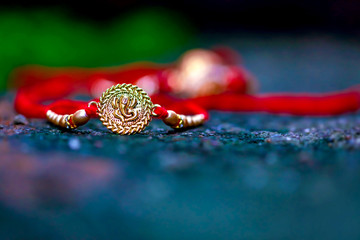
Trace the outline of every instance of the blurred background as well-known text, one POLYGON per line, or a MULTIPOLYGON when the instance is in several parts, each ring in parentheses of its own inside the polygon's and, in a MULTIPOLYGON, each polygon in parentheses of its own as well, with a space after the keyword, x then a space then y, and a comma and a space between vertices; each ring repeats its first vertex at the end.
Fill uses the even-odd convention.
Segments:
MULTIPOLYGON (((306 118, 215 113, 206 126, 182 133, 169 132, 161 123, 153 122, 146 133, 128 137, 116 136, 108 133, 99 122, 93 122, 76 132, 64 132, 41 121, 24 126, 13 125, 9 119, 5 125, 0 124, 0 138, 0 239, 301 239, 359 239, 360 209, 359 205, 360 159, 359 114, 342 117, 311 119, 306 118), (296 138, 294 132, 302 137, 296 138)), ((174 61, 185 51, 192 48, 226 45, 241 53, 245 66, 258 78, 261 91, 323 92, 343 89, 360 82, 360 2, 355 0, 288 1, 284 0, 222 1, 218 0, 182 1, 140 1, 128 0, 78 1, 62 0, 44 1, 6 0, 0 2, 0 93, 12 88, 14 83, 8 82, 8 76, 14 68, 27 64, 40 64, 50 66, 80 66, 85 67, 114 66, 136 61, 148 60, 163 63, 174 61)), ((5 96, 0 108, 7 111, 13 107, 5 96)))
POLYGON ((184 1, 174 4, 167 1, 93 1, 85 3, 70 1, 2 1, 0 7, 0 91, 12 84, 7 83, 8 74, 15 67, 26 64, 41 64, 51 66, 82 66, 86 67, 111 66, 141 60, 150 60, 160 62, 174 61, 185 50, 196 47, 209 47, 222 44, 235 48, 244 56, 245 65, 259 77, 264 91, 280 91, 289 90, 289 72, 300 75, 303 87, 293 87, 294 90, 312 91, 319 89, 326 91, 343 88, 357 81, 358 71, 352 67, 358 63, 358 41, 360 22, 360 4, 354 0, 287 1, 283 0, 267 1, 263 0, 247 1, 184 1), (343 77, 343 71, 348 73, 347 79, 328 84, 323 79, 343 77), (315 63, 319 64, 317 68, 308 69, 315 63), (283 61, 289 65, 284 67, 279 62, 283 61), (329 64, 337 67, 328 68, 329 64))

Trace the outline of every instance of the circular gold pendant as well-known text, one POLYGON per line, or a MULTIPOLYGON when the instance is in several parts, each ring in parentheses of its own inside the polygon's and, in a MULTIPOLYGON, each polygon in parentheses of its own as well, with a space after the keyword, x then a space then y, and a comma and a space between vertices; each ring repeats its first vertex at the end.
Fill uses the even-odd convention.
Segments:
POLYGON ((131 84, 119 84, 113 86, 105 91, 99 99, 98 108, 98 114, 102 122, 107 128, 116 133, 123 135, 128 135, 141 132, 150 122, 154 106, 149 96, 143 89, 131 84))

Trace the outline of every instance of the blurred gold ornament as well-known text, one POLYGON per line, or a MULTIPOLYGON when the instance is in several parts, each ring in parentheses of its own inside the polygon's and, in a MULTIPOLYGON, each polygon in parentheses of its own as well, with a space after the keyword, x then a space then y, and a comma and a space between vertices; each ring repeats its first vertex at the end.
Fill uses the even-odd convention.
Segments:
POLYGON ((196 49, 187 52, 183 55, 178 63, 176 69, 171 74, 169 80, 170 85, 176 94, 185 97, 194 97, 212 95, 223 92, 225 87, 225 79, 226 69, 221 59, 218 55, 211 51, 200 49, 196 49))

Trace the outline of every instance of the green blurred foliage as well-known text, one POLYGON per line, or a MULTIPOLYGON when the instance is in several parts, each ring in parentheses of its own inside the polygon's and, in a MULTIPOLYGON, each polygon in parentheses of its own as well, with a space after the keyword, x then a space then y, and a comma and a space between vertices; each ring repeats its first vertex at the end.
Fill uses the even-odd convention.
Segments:
POLYGON ((100 23, 76 20, 67 16, 64 12, 58 11, 43 10, 21 11, 6 11, 0 12, 0 90, 6 89, 8 75, 15 67, 26 64, 40 64, 50 66, 76 66, 89 67, 106 66, 141 60, 150 60, 175 49, 183 47, 190 39, 192 31, 180 16, 162 9, 144 9, 123 16, 109 23, 100 23))

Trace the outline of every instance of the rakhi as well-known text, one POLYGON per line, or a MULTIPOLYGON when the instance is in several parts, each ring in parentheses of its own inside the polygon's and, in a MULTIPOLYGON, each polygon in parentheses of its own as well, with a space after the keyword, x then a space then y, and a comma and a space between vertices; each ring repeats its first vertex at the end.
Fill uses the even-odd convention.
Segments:
POLYGON ((202 125, 208 116, 204 114, 190 115, 180 115, 171 110, 167 110, 159 105, 157 104, 153 104, 149 96, 143 89, 131 84, 118 84, 111 87, 104 92, 98 101, 93 101, 89 102, 88 107, 83 109, 78 110, 73 114, 66 114, 64 115, 58 114, 51 110, 47 110, 46 115, 48 120, 55 125, 69 129, 73 129, 85 124, 90 120, 90 116, 94 116, 94 110, 90 106, 96 106, 96 113, 104 125, 110 130, 121 135, 128 135, 140 132, 146 128, 152 119, 154 117, 162 119, 165 124, 175 129, 194 127, 202 125))
POLYGON ((209 117, 208 110, 243 112, 264 112, 278 114, 288 114, 302 116, 325 116, 336 115, 360 110, 360 86, 355 86, 346 90, 322 94, 314 94, 306 93, 300 94, 288 93, 256 94, 256 80, 239 64, 238 55, 229 49, 217 49, 215 50, 193 50, 186 53, 174 64, 163 65, 151 63, 136 63, 118 67, 88 69, 84 68, 52 68, 40 66, 25 66, 13 72, 12 79, 18 89, 15 99, 15 110, 29 118, 46 118, 51 122, 61 127, 73 129, 84 124, 91 118, 100 118, 104 125, 115 133, 124 134, 130 134, 139 132, 147 126, 152 118, 159 118, 172 128, 179 129, 198 126, 204 123, 209 117), (72 94, 85 94, 96 99, 89 101, 67 100, 63 98, 72 94))

